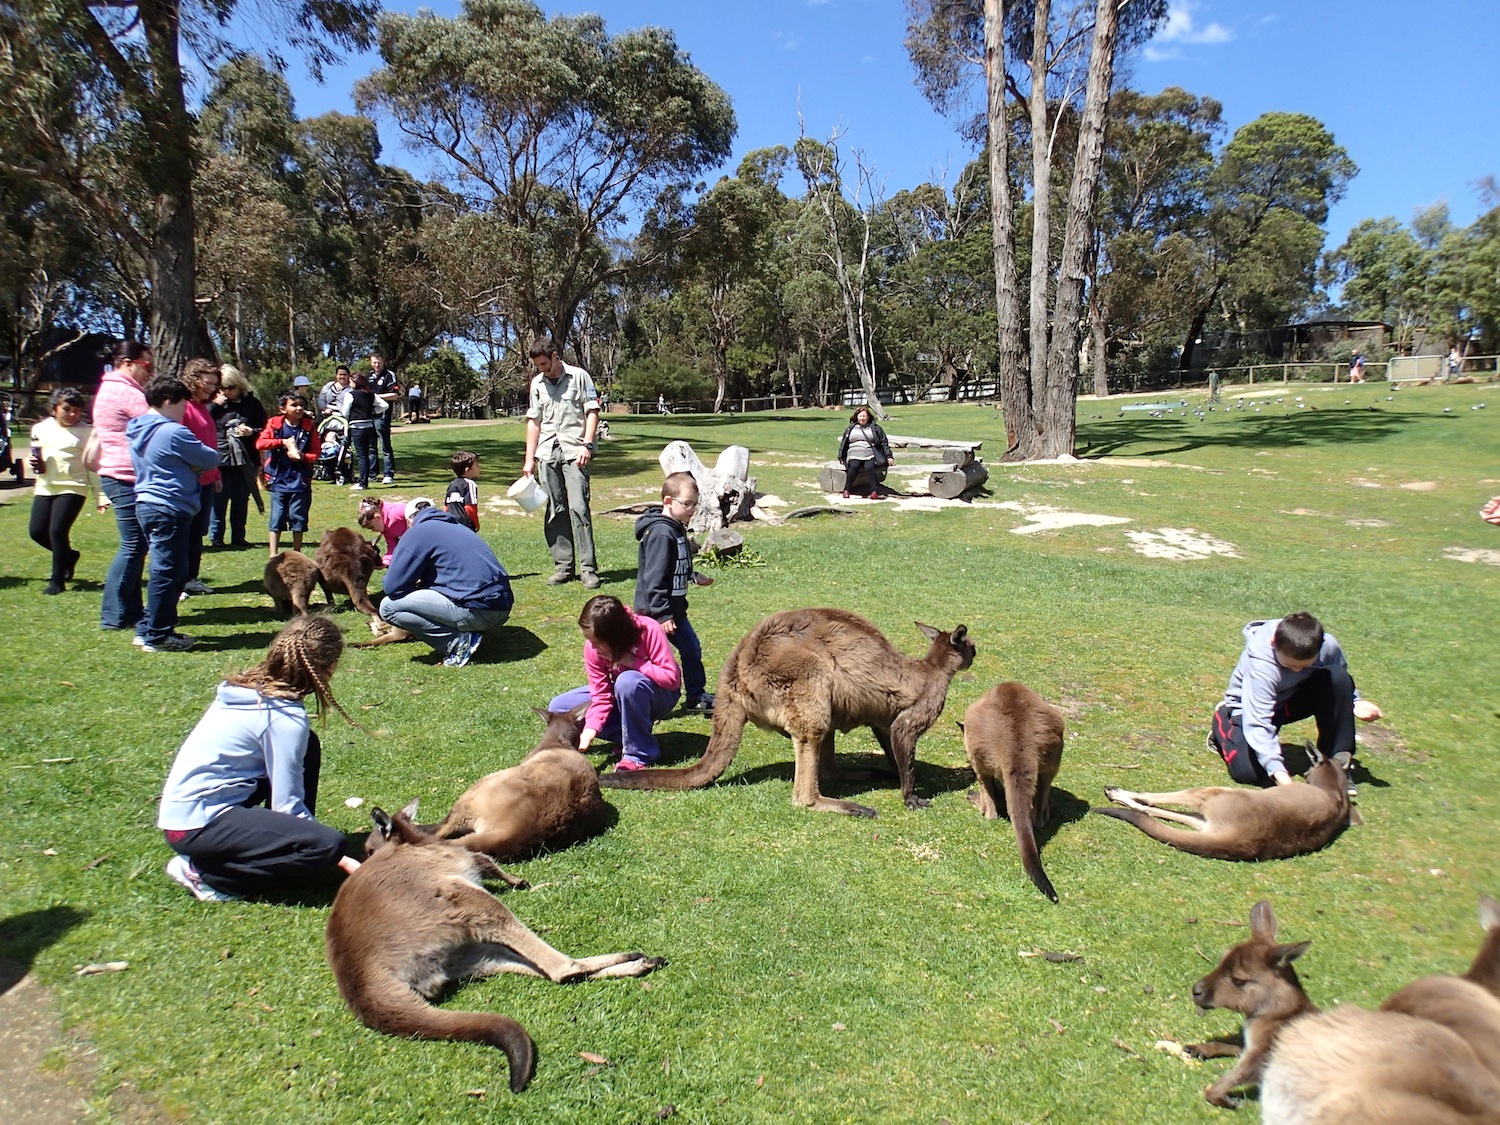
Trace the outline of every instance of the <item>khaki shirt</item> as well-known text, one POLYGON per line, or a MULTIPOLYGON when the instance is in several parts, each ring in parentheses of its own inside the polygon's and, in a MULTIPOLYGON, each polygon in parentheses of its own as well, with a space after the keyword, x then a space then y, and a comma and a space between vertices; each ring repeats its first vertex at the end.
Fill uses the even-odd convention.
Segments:
POLYGON ((577 457, 583 450, 586 414, 600 410, 597 391, 588 372, 580 367, 564 363, 562 374, 554 381, 539 373, 534 376, 530 385, 530 398, 526 418, 538 424, 539 433, 536 457, 538 461, 550 460, 555 447, 560 446, 564 457, 569 459, 577 457))

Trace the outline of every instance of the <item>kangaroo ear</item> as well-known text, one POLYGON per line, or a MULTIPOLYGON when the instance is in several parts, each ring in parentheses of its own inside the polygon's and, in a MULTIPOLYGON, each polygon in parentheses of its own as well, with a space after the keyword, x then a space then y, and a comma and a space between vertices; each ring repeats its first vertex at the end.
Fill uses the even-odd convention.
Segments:
POLYGON ((571 717, 576 721, 581 722, 587 712, 589 703, 582 703, 575 707, 570 713, 571 717))
POLYGON ((545 723, 550 722, 551 716, 551 712, 544 708, 533 706, 529 709, 545 723))
POLYGON ((371 808, 370 817, 378 833, 382 839, 389 841, 392 834, 392 821, 388 814, 380 807, 376 806, 371 808))
POLYGON ((939 631, 933 627, 920 622, 914 622, 915 625, 924 636, 930 641, 935 641, 939 635, 939 631))
POLYGON ((409 819, 415 819, 418 810, 420 797, 411 800, 402 810, 402 814, 409 819))
POLYGON ((963 641, 968 633, 965 625, 959 623, 955 628, 950 635, 950 638, 953 643, 957 644, 963 641))
POLYGON ((1270 959, 1272 965, 1276 967, 1285 967, 1302 955, 1310 945, 1310 940, 1296 943, 1275 946, 1271 952, 1270 959))
POLYGON ((1274 941, 1277 929, 1277 922, 1269 900, 1261 900, 1255 904, 1250 913, 1250 927, 1253 935, 1267 941, 1274 941))

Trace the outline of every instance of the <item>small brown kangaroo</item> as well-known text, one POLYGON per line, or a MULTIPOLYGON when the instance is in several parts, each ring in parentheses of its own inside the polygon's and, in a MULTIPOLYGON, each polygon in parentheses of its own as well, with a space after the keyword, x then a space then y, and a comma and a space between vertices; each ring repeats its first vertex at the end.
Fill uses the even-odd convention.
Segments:
POLYGON ((1200 1058, 1240 1055, 1235 1066, 1204 1092, 1206 1100, 1221 1107, 1237 1104, 1230 1094, 1235 1087, 1260 1082, 1261 1120, 1267 1125, 1319 1122, 1333 1125, 1472 1122, 1495 1125, 1500 1119, 1500 1085, 1458 1035, 1438 1023, 1395 1012, 1374 1012, 1347 1004, 1324 1014, 1309 1000, 1290 965, 1310 943, 1276 944, 1276 920, 1268 902, 1262 900, 1250 911, 1251 939, 1228 950, 1215 970, 1193 985, 1193 998, 1201 1009, 1224 1008, 1244 1014, 1244 1049, 1222 1042, 1187 1045, 1185 1051, 1200 1058))
POLYGON ((1381 1006, 1382 1011, 1403 1013, 1442 1024, 1460 1036, 1495 1077, 1500 1080, 1500 904, 1488 896, 1480 896, 1479 918, 1484 937, 1476 958, 1464 976, 1432 975, 1418 979, 1392 995, 1381 1006))
POLYGON ((314 561, 300 551, 289 550, 267 561, 263 571, 263 585, 272 598, 278 612, 285 618, 310 613, 310 600, 314 589, 320 586, 329 605, 333 603, 332 593, 314 561))
POLYGON ((1308 773, 1306 783, 1260 790, 1229 787, 1204 787, 1164 793, 1138 793, 1106 786, 1105 796, 1126 808, 1095 807, 1093 812, 1125 820, 1153 838, 1185 852, 1210 858, 1245 861, 1279 859, 1319 850, 1352 821, 1352 815, 1344 769, 1330 758, 1318 762, 1308 773), (1192 826, 1196 831, 1164 825, 1155 817, 1192 826), (1195 811, 1183 813, 1162 806, 1181 806, 1195 811))
MULTIPOLYGON (((453 840, 502 862, 523 858, 544 847, 562 847, 592 835, 600 829, 609 808, 602 798, 597 771, 576 747, 587 705, 563 713, 534 709, 547 725, 539 744, 518 765, 486 775, 462 794, 441 823, 422 827, 440 839, 453 840)), ((385 836, 373 832, 366 841, 368 855, 385 843, 385 836)), ((409 818, 415 816, 415 801, 403 811, 409 818)))
POLYGON ((574 959, 544 942, 482 885, 481 877, 498 878, 515 887, 525 883, 503 872, 492 860, 453 841, 441 841, 411 824, 403 812, 390 817, 377 808, 371 814, 378 832, 389 840, 343 883, 334 900, 325 935, 326 954, 344 999, 357 1018, 374 1030, 401 1037, 483 1042, 503 1050, 509 1062, 511 1091, 524 1091, 534 1074, 536 1054, 532 1038, 518 1022, 498 1014, 437 1009, 429 1001, 456 981, 507 972, 543 977, 555 983, 644 975, 666 963, 634 951, 574 959))
POLYGON ((941 715, 951 677, 971 665, 977 652, 962 624, 949 633, 916 623, 931 644, 924 660, 913 660, 894 648, 869 620, 837 608, 808 608, 779 612, 764 619, 733 649, 721 672, 714 706, 712 735, 702 760, 690 767, 602 775, 603 786, 627 789, 689 789, 709 785, 723 773, 738 751, 746 722, 792 737, 795 759, 793 803, 816 810, 874 818, 876 809, 850 801, 824 797, 820 790, 820 771, 833 772, 835 733, 867 724, 897 773, 907 809, 923 808, 930 803, 914 794, 915 743, 941 715))
POLYGON ((375 570, 381 566, 381 555, 375 546, 350 528, 334 528, 325 531, 314 555, 314 561, 328 586, 346 592, 357 609, 373 618, 378 618, 378 613, 368 594, 368 583, 375 570))
POLYGON ((978 782, 976 805, 987 819, 994 820, 1004 811, 1012 821, 1023 866, 1034 885, 1054 903, 1059 899, 1041 864, 1036 835, 1050 818, 1050 789, 1060 767, 1066 727, 1062 713, 1025 684, 1006 682, 992 688, 966 709, 963 727, 965 750, 978 782))

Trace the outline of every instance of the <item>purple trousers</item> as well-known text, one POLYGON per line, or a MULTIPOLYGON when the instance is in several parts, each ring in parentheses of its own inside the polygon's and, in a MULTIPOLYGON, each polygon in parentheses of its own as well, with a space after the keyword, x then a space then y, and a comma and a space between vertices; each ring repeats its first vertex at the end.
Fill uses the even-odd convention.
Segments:
MULTIPOLYGON (((610 714, 597 733, 604 739, 621 744, 624 757, 645 765, 654 763, 661 755, 658 742, 652 731, 652 723, 669 715, 680 697, 680 689, 661 688, 642 673, 630 669, 617 676, 610 714)), ((552 711, 567 711, 590 701, 590 689, 585 685, 562 694, 552 699, 547 708, 552 711)))

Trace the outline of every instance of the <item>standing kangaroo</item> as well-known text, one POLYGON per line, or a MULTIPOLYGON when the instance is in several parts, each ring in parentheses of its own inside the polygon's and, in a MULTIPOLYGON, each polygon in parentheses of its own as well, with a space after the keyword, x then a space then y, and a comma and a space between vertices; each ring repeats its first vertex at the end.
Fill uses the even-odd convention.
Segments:
POLYGON ((1256 790, 1228 787, 1204 787, 1164 793, 1138 793, 1106 786, 1105 795, 1126 808, 1099 807, 1091 811, 1127 821, 1149 836, 1185 852, 1210 858, 1247 861, 1284 858, 1320 849, 1351 821, 1352 814, 1344 769, 1331 758, 1318 762, 1307 774, 1307 783, 1256 790), (1193 826, 1197 831, 1167 826, 1154 817, 1193 826), (1173 811, 1162 806, 1181 806, 1195 811, 1187 813, 1173 811))
MULTIPOLYGON (((483 852, 500 862, 522 858, 545 846, 559 847, 576 842, 601 829, 608 810, 601 793, 597 771, 577 748, 585 706, 564 713, 533 709, 548 724, 538 745, 518 765, 486 775, 460 796, 442 823, 422 827, 440 839, 457 840, 472 851, 483 852)), ((372 853, 386 842, 384 836, 373 832, 366 842, 367 853, 372 853)), ((415 816, 416 801, 403 810, 408 818, 415 816)))
POLYGON ((779 612, 764 619, 735 647, 722 669, 715 700, 712 735, 703 758, 692 767, 606 774, 600 780, 605 787, 632 789, 685 789, 706 786, 719 777, 737 753, 746 723, 791 736, 795 755, 793 804, 817 810, 874 818, 877 810, 854 802, 825 797, 820 793, 820 771, 833 772, 835 733, 868 724, 897 773, 906 807, 916 810, 930 803, 914 795, 915 743, 941 715, 951 677, 972 664, 977 650, 960 624, 949 634, 917 622, 917 627, 931 643, 926 657, 918 662, 901 653, 866 619, 839 608, 809 608, 779 612))
POLYGON ((1262 1125, 1456 1125, 1461 1122, 1488 1125, 1500 1124, 1500 1080, 1489 1073, 1461 1037, 1439 1023, 1397 1012, 1375 1012, 1349 1005, 1322 1013, 1307 997, 1290 964, 1306 950, 1308 943, 1277 945, 1275 915, 1265 900, 1251 909, 1251 939, 1228 950, 1215 970, 1193 985, 1193 998, 1201 1009, 1226 1008, 1245 1015, 1243 1050, 1221 1041, 1187 1046, 1187 1052, 1200 1058, 1240 1055, 1236 1065, 1205 1091, 1205 1099, 1221 1107, 1236 1104, 1229 1094, 1235 1087, 1260 1082, 1262 1125))
POLYGON ((482 877, 500 878, 514 887, 525 883, 504 873, 491 859, 456 842, 441 841, 411 824, 403 812, 390 817, 376 808, 371 813, 378 832, 389 839, 338 890, 326 928, 326 952, 341 994, 356 1017, 372 1029, 400 1037, 484 1042, 503 1050, 509 1062, 511 1091, 518 1093, 527 1087, 535 1070, 535 1048, 530 1036, 518 1022, 498 1014, 446 1010, 433 1007, 429 1000, 456 981, 506 972, 543 977, 555 983, 644 975, 665 963, 634 951, 575 959, 546 944, 480 883, 482 877))
POLYGON ((1045 826, 1050 816, 1050 788, 1061 765, 1065 727, 1063 714, 1029 687, 1010 681, 990 689, 966 709, 963 727, 965 749, 978 784, 976 805, 987 819, 996 819, 1004 809, 1012 822, 1023 866, 1034 885, 1054 903, 1059 899, 1042 866, 1035 831, 1045 826))

